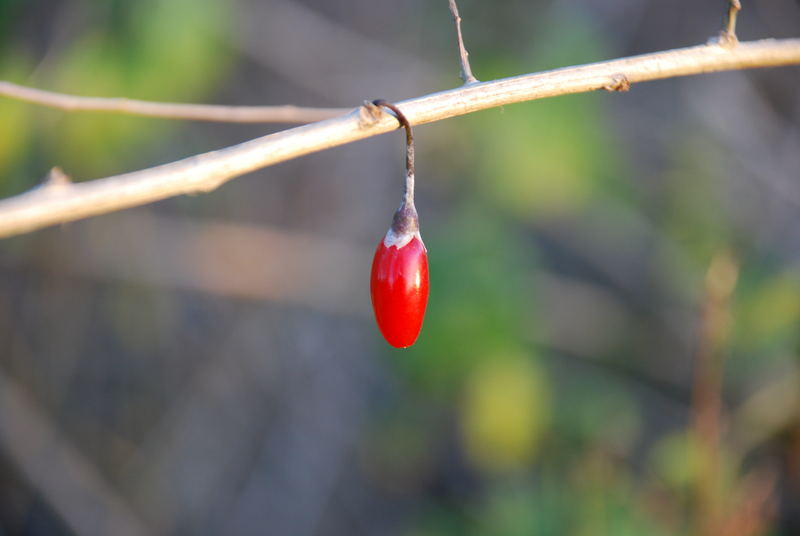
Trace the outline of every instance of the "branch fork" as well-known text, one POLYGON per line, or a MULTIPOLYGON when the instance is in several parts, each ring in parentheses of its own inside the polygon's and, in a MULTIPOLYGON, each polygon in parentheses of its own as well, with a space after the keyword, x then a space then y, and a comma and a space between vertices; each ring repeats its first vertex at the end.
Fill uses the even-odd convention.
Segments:
POLYGON ((719 44, 723 46, 731 48, 736 46, 739 42, 736 33, 736 24, 737 16, 741 8, 740 0, 729 0, 729 4, 724 27, 719 37, 719 44))
POLYGON ((461 27, 461 18, 455 0, 449 0, 449 6, 456 26, 457 38, 458 43, 461 69, 461 77, 465 85, 473 84, 479 82, 473 74, 471 68, 468 58, 469 54, 465 47, 461 27))

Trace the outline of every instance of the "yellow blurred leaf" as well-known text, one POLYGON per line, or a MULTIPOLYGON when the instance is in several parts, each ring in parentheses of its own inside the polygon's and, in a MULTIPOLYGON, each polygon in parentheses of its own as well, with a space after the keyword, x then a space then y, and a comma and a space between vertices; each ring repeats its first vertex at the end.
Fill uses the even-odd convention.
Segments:
POLYGON ((509 356, 486 360, 476 367, 467 381, 462 420, 462 431, 468 457, 476 467, 489 472, 498 472, 510 470, 526 465, 533 459, 548 413, 549 398, 543 373, 528 359, 522 356, 509 356))

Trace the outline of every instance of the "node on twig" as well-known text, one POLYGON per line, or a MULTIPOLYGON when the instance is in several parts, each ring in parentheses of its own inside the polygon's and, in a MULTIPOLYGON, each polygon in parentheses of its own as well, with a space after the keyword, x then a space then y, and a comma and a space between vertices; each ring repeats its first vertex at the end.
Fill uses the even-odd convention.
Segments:
POLYGON ((627 76, 623 73, 617 73, 611 76, 611 83, 607 84, 603 89, 612 92, 626 92, 630 90, 631 84, 627 76))
POLYGON ((380 107, 376 105, 373 101, 368 100, 364 100, 361 107, 359 109, 359 126, 363 128, 371 127, 381 119, 383 112, 380 107))

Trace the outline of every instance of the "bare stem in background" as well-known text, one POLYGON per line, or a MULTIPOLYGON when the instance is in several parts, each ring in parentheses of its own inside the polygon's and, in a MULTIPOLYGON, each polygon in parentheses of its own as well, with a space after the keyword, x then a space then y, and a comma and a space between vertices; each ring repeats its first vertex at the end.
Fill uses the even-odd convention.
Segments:
POLYGON ((694 534, 699 536, 719 534, 718 530, 723 518, 723 496, 721 486, 721 458, 720 443, 722 404, 723 347, 728 337, 730 322, 730 302, 738 277, 738 262, 729 251, 721 251, 714 256, 706 274, 704 295, 699 324, 692 406, 692 435, 697 454, 693 511, 694 534))
POLYGON ((466 49, 464 44, 461 26, 461 19, 455 0, 449 0, 449 7, 455 22, 457 34, 457 38, 459 50, 461 69, 461 78, 465 84, 470 84, 478 82, 472 73, 470 64, 468 58, 469 54, 466 49))
POLYGON ((741 5, 740 0, 728 0, 729 5, 725 25, 720 35, 720 42, 729 46, 734 46, 738 43, 738 39, 736 35, 736 22, 738 13, 741 9, 741 5))
MULTIPOLYGON (((155 167, 87 182, 55 187, 46 185, 0 202, 0 237, 23 233, 48 226, 141 205, 179 195, 209 191, 240 175, 308 154, 392 131, 397 128, 396 119, 386 114, 377 119, 363 107, 343 116, 275 133, 223 149, 209 152, 155 167)), ((743 43, 733 48, 710 44, 667 51, 467 85, 397 103, 412 125, 423 124, 513 103, 616 87, 624 77, 626 84, 718 71, 800 64, 800 39, 767 40, 743 43)))
POLYGON ((344 114, 350 110, 341 108, 311 108, 288 105, 274 106, 234 106, 156 102, 122 98, 112 98, 77 96, 42 90, 0 80, 0 95, 10 98, 67 111, 84 111, 107 112, 170 119, 241 123, 282 123, 291 124, 316 122, 344 114))

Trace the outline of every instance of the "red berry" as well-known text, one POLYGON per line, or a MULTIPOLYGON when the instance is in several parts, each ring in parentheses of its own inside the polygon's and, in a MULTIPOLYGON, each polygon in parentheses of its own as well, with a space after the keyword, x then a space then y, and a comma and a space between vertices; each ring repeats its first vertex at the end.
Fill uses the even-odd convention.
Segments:
POLYGON ((398 348, 409 347, 415 342, 421 330, 429 292, 429 284, 427 252, 418 232, 397 234, 391 229, 378 246, 373 260, 371 276, 371 297, 377 323, 381 332, 389 344, 398 348))
POLYGON ((421 329, 429 292, 427 252, 419 233, 419 222, 414 203, 414 150, 411 124, 403 113, 394 105, 383 100, 375 100, 371 105, 389 108, 406 131, 406 160, 405 189, 402 203, 394 215, 391 227, 377 248, 373 262, 370 282, 372 303, 378 326, 388 343, 394 347, 403 348, 410 346, 415 342, 421 329))

